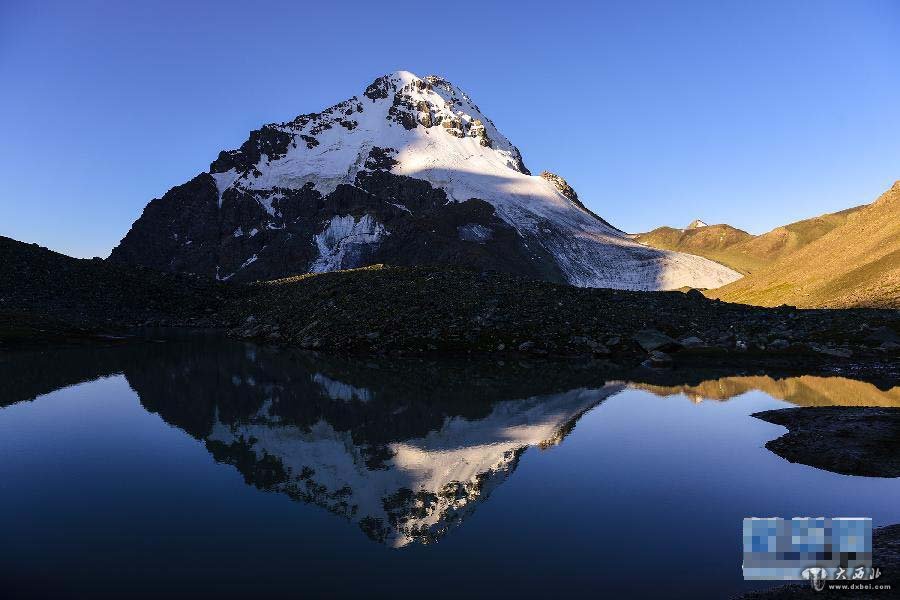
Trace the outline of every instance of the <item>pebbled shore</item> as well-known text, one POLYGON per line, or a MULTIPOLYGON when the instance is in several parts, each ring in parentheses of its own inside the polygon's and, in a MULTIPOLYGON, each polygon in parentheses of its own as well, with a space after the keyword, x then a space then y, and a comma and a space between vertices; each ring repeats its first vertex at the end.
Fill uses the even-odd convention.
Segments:
POLYGON ((754 307, 706 299, 700 292, 642 292, 572 287, 498 273, 440 267, 375 267, 295 277, 247 285, 225 283, 186 274, 169 274, 94 260, 75 259, 35 246, 0 237, 0 347, 79 340, 119 334, 140 326, 222 327, 234 337, 337 354, 425 356, 483 355, 498 358, 588 358, 625 368, 668 369, 714 369, 720 366, 732 374, 767 371, 839 374, 894 385, 900 378, 900 311, 868 309, 839 310, 754 307))
POLYGON ((742 363, 748 370, 773 368, 828 372, 897 380, 900 333, 900 310, 799 310, 793 307, 761 308, 709 300, 698 292, 640 292, 570 287, 494 273, 430 267, 392 268, 378 266, 349 271, 301 276, 257 284, 226 308, 225 320, 239 323, 229 329, 232 336, 328 352, 403 355, 461 354, 511 355, 535 357, 587 357, 609 360, 623 366, 708 368, 720 364, 742 363))
POLYGON ((793 463, 799 463, 842 474, 875 477, 900 477, 900 408, 868 407, 806 407, 764 411, 752 415, 762 420, 787 427, 789 432, 767 443, 765 448, 793 463))

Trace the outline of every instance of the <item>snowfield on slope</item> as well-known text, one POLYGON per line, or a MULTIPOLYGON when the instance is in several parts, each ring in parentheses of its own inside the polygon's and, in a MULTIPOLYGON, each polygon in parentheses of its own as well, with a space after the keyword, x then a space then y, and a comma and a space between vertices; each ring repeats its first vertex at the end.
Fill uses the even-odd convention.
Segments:
MULTIPOLYGON (((565 197, 551 181, 527 172, 517 148, 505 138, 463 91, 440 77, 430 76, 423 79, 403 70, 378 79, 362 96, 356 96, 315 115, 302 115, 293 121, 271 126, 293 137, 293 142, 282 157, 271 159, 265 153, 254 168, 239 174, 235 169, 213 174, 220 196, 233 185, 248 191, 299 189, 310 183, 322 194, 329 194, 340 184, 354 185, 357 173, 364 169, 372 148, 393 150, 391 173, 424 180, 445 191, 450 201, 460 202, 474 198, 490 202, 499 217, 517 231, 526 245, 535 244, 551 255, 570 283, 579 286, 654 290, 684 287, 714 288, 737 280, 739 273, 702 257, 644 247, 565 197)), ((378 224, 368 221, 361 225, 343 222, 339 228, 332 222, 320 235, 328 238, 327 249, 341 248, 341 240, 334 237, 342 232, 359 239, 362 230, 374 244, 384 235, 378 224)), ((341 265, 324 251, 314 270, 329 270, 341 265)))

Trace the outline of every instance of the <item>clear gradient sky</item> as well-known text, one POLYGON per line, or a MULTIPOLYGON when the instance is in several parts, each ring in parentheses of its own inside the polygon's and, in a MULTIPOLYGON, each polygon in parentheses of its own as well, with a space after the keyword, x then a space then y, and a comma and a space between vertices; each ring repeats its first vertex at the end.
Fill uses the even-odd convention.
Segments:
POLYGON ((440 74, 462 87, 520 150, 531 171, 551 170, 565 176, 590 208, 626 231, 644 231, 663 224, 682 226, 697 217, 711 223, 726 222, 758 234, 786 222, 871 201, 900 176, 900 4, 897 0, 648 2, 358 2, 176 1, 130 2, 0 0, 0 233, 77 256, 107 256, 150 200, 207 168, 220 150, 238 147, 252 128, 323 108, 360 92, 378 75, 399 69, 440 74))

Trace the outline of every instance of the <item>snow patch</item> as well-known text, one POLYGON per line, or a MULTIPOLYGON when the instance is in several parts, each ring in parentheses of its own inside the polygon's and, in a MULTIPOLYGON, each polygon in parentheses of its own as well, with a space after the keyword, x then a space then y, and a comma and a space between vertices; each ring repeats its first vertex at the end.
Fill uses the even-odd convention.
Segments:
POLYGON ((241 264, 236 271, 224 277, 219 278, 219 268, 217 265, 217 270, 216 279, 223 281, 227 281, 231 279, 237 272, 243 269, 251 264, 257 260, 258 258, 257 254, 253 254, 253 255, 241 264))
POLYGON ((219 197, 218 202, 219 207, 221 207, 223 194, 234 182, 239 176, 236 170, 234 168, 222 173, 211 173, 211 175, 214 179, 217 187, 219 197))
POLYGON ((464 241, 470 241, 480 243, 484 243, 492 239, 493 235, 493 230, 489 227, 479 224, 471 223, 469 224, 462 225, 457 228, 459 238, 464 241))
POLYGON ((314 236, 314 241, 319 251, 319 256, 312 264, 310 272, 324 272, 350 268, 359 265, 358 259, 366 249, 380 242, 387 234, 383 225, 379 223, 369 214, 365 214, 358 220, 351 215, 335 216, 328 221, 323 231, 314 236))
POLYGON ((320 385, 326 396, 331 399, 336 400, 341 400, 347 402, 354 400, 354 399, 362 402, 369 402, 372 398, 372 392, 365 388, 356 387, 346 383, 332 379, 321 373, 317 373, 312 376, 312 381, 320 385))

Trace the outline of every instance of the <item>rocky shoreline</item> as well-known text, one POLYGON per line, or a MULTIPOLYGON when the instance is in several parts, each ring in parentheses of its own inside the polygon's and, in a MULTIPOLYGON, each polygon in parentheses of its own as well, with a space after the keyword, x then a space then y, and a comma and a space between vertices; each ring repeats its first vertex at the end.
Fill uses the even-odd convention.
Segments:
POLYGON ((900 310, 799 310, 793 307, 763 308, 707 300, 700 292, 644 292, 581 288, 523 279, 504 274, 431 267, 393 268, 376 266, 357 270, 296 277, 251 285, 251 292, 226 308, 226 321, 240 323, 228 329, 232 336, 326 352, 357 354, 422 355, 484 354, 493 356, 576 357, 607 360, 629 368, 707 367, 740 363, 748 369, 792 369, 900 380, 896 358, 900 352, 900 310))
POLYGON ((106 339, 138 326, 214 327, 226 330, 232 337, 335 354, 439 357, 481 355, 499 359, 520 358, 588 359, 624 369, 717 369, 734 374, 766 371, 838 374, 894 385, 900 378, 900 311, 871 309, 803 310, 792 307, 764 308, 709 300, 699 292, 647 292, 575 287, 528 279, 502 273, 440 267, 373 267, 289 278, 252 284, 233 284, 185 274, 173 274, 91 260, 75 259, 32 245, 0 237, 0 347, 66 340, 106 339))
MULTIPOLYGON (((900 408, 868 407, 842 407, 830 406, 777 409, 752 414, 756 418, 787 427, 789 432, 766 443, 765 447, 786 460, 841 474, 874 477, 900 477, 900 408)), ((877 581, 864 582, 897 589, 900 566, 900 523, 875 529, 873 533, 873 565, 879 568, 882 574, 877 581)), ((807 583, 797 583, 744 594, 737 600, 785 600, 797 598, 870 598, 885 594, 887 590, 848 590, 828 589, 816 592, 807 583)))
POLYGON ((791 462, 804 464, 841 474, 874 477, 900 477, 900 408, 870 407, 806 407, 764 411, 752 415, 762 420, 787 427, 790 432, 767 443, 766 448, 791 462))
POLYGON ((165 273, 141 267, 118 265, 99 259, 75 259, 38 246, 0 237, 0 342, 15 340, 22 342, 44 339, 90 337, 96 334, 119 333, 125 328, 145 323, 164 322, 187 326, 220 326, 219 322, 214 316, 228 300, 241 293, 239 287, 187 274, 165 273))

